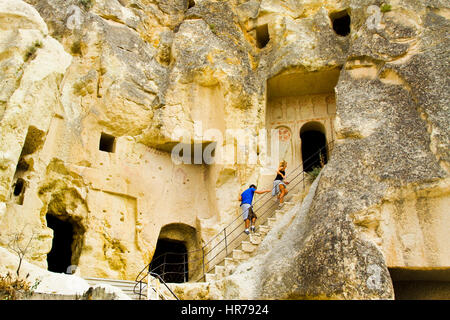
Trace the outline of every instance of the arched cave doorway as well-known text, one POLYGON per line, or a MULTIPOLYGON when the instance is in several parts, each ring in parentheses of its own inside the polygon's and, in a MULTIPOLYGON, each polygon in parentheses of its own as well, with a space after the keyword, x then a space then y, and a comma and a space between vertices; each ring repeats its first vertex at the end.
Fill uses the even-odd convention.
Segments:
POLYGON ((443 268, 422 268, 394 267, 388 269, 392 280, 395 298, 397 300, 447 300, 450 296, 450 270, 443 268))
POLYGON ((300 131, 301 145, 301 152, 302 156, 303 168, 306 172, 310 172, 316 167, 321 167, 326 164, 328 159, 327 150, 327 144, 324 126, 318 122, 308 122, 302 126, 300 131))
POLYGON ((74 238, 74 228, 71 222, 67 220, 64 221, 60 218, 56 216, 51 214, 47 214, 46 217, 47 222, 47 226, 52 229, 54 233, 52 243, 52 247, 50 251, 47 255, 48 270, 54 272, 62 273, 66 272, 68 268, 72 263, 72 245, 74 238))
POLYGON ((161 276, 164 281, 170 283, 181 283, 189 281, 188 257, 187 254, 188 254, 186 246, 183 242, 164 239, 158 239, 154 257, 150 266, 150 271, 156 273, 161 276))
POLYGON ((196 229, 185 224, 179 223, 174 223, 165 226, 161 229, 151 263, 150 262, 149 271, 159 274, 165 282, 172 283, 178 283, 187 282, 195 277, 200 272, 198 263, 200 260, 199 256, 200 252, 196 229))

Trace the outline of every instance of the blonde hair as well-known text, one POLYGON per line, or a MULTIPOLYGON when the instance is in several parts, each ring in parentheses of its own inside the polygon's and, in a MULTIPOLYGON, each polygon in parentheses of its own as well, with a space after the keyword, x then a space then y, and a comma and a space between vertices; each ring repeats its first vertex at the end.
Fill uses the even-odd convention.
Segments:
POLYGON ((281 167, 286 167, 287 166, 287 162, 284 160, 282 160, 279 165, 281 167))

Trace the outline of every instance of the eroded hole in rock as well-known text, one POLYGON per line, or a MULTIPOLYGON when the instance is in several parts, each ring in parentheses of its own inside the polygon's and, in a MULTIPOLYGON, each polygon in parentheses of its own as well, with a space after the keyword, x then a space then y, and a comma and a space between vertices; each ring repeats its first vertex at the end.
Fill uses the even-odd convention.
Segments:
POLYGON ((15 183, 13 187, 13 194, 15 198, 15 203, 20 205, 24 205, 23 204, 25 189, 25 180, 21 178, 18 178, 15 183))
POLYGON ((263 24, 265 25, 258 26, 256 29, 256 37, 257 47, 261 49, 265 47, 268 43, 270 40, 270 38, 267 24, 263 24))
POLYGON ((310 172, 316 167, 323 167, 327 162, 326 138, 323 125, 317 122, 307 122, 302 128, 300 132, 301 144, 301 151, 302 155, 303 167, 306 172, 310 172))
POLYGON ((188 9, 189 9, 195 6, 195 1, 193 0, 188 0, 188 9))
POLYGON ((14 190, 13 192, 14 196, 19 196, 24 190, 24 180, 20 178, 16 181, 14 188, 14 190))
POLYGON ((72 251, 74 238, 74 224, 68 220, 65 220, 50 213, 46 214, 47 226, 53 230, 54 234, 53 233, 52 247, 50 251, 47 255, 48 270, 54 272, 65 273, 72 264, 76 264, 73 260, 73 255, 72 251))
POLYGON ((450 295, 450 270, 445 268, 428 269, 426 270, 402 268, 389 268, 389 272, 393 283, 394 293, 396 300, 434 300, 449 299, 450 295))
POLYGON ((159 274, 165 282, 172 283, 180 283, 187 282, 189 277, 188 262, 188 254, 186 246, 184 242, 166 239, 158 239, 155 252, 153 256, 154 257, 149 267, 149 271, 159 274))
POLYGON ((99 150, 106 152, 114 153, 115 151, 115 137, 113 136, 102 132, 101 134, 99 146, 99 150))
POLYGON ((13 181, 16 181, 13 185, 13 195, 15 203, 21 205, 23 204, 24 197, 24 193, 26 185, 24 178, 28 170, 33 167, 33 154, 39 150, 43 146, 45 138, 45 133, 33 126, 29 126, 27 133, 22 149, 16 168, 14 175, 13 181))
POLYGON ((330 21, 331 19, 333 29, 337 35, 346 37, 345 36, 349 35, 350 31, 351 19, 349 14, 347 10, 343 10, 345 11, 342 11, 330 14, 330 21))

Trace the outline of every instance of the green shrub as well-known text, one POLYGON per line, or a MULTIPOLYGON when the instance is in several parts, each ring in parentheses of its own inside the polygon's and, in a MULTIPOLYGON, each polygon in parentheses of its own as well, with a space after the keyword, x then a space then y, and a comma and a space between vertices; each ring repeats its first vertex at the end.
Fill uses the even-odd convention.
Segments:
POLYGON ((308 172, 307 173, 311 181, 314 181, 317 177, 321 171, 322 168, 318 166, 317 166, 315 167, 314 167, 312 171, 308 172))
POLYGON ((392 10, 392 6, 388 4, 384 3, 383 3, 380 8, 382 13, 388 12, 392 10))
POLYGON ((27 279, 29 275, 29 273, 24 280, 16 276, 13 276, 9 273, 5 276, 0 275, 0 300, 17 300, 30 297, 33 293, 39 284, 41 280, 36 280, 34 284, 31 286, 27 279))

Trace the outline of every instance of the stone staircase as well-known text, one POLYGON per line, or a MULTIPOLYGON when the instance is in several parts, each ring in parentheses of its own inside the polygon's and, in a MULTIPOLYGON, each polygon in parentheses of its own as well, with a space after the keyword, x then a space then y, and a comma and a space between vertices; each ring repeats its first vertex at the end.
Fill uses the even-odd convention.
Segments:
POLYGON ((108 279, 104 278, 100 278, 86 277, 88 278, 84 278, 88 283, 89 285, 93 286, 105 284, 108 285, 115 287, 119 289, 133 300, 139 300, 139 295, 135 293, 134 293, 133 289, 136 284, 136 281, 122 280, 108 279))
MULTIPOLYGON (((221 279, 232 274, 238 265, 254 255, 259 245, 267 234, 280 220, 283 216, 297 204, 302 202, 307 192, 304 191, 287 197, 285 204, 281 208, 274 210, 273 214, 269 217, 260 225, 257 224, 256 228, 256 232, 250 234, 234 249, 225 257, 223 261, 216 265, 214 267, 210 272, 205 274, 205 282, 209 282, 221 279)), ((133 300, 139 300, 139 295, 134 293, 133 289, 138 282, 126 280, 120 280, 100 278, 91 278, 84 278, 92 287, 101 284, 106 284, 115 287, 119 289, 133 300)), ((146 289, 146 284, 144 283, 144 292, 146 289)), ((140 299, 146 299, 144 296, 140 299)))
POLYGON ((272 228, 284 215, 287 212, 297 204, 302 201, 306 193, 302 192, 287 198, 283 207, 275 210, 271 217, 270 217, 262 224, 256 227, 256 232, 249 235, 246 240, 243 240, 240 245, 230 252, 221 263, 217 264, 211 272, 205 274, 205 282, 209 282, 221 279, 232 274, 238 265, 244 261, 245 261, 255 254, 259 245, 267 234, 272 228))

